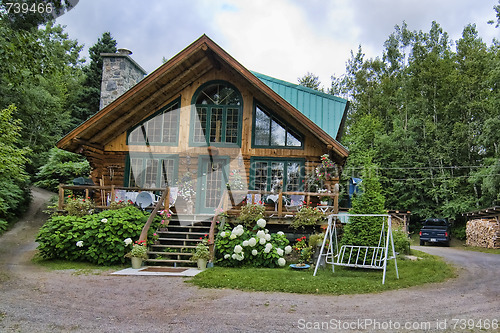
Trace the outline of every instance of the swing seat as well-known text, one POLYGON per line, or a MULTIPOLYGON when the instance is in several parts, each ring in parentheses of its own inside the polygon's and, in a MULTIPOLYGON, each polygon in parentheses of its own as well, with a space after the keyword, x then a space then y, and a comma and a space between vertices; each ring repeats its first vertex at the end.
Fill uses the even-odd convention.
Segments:
POLYGON ((368 246, 343 245, 340 250, 337 257, 337 261, 332 263, 333 265, 338 266, 350 267, 355 268, 378 269, 384 269, 385 251, 385 247, 377 246, 372 247, 368 246))

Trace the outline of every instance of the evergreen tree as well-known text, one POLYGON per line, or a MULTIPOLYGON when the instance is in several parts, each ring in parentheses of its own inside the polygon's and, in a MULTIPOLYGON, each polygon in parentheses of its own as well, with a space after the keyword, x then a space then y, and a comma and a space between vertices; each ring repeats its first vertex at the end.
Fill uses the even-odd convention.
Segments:
POLYGON ((84 74, 83 89, 79 92, 72 110, 73 122, 73 126, 77 126, 82 122, 86 120, 93 115, 99 110, 102 74, 103 62, 101 53, 115 53, 117 50, 116 46, 117 44, 116 40, 112 37, 110 32, 104 32, 95 45, 89 48, 90 62, 84 69, 84 74))
MULTIPOLYGON (((364 164, 365 166, 362 173, 362 179, 361 186, 362 190, 360 194, 354 197, 352 207, 349 211, 350 214, 386 214, 385 205, 385 198, 382 192, 382 188, 377 175, 377 169, 375 164, 371 163, 371 159, 367 158, 364 164)), ((346 224, 342 238, 342 243, 347 245, 370 246, 376 246, 379 240, 383 221, 382 217, 350 217, 350 223, 346 224)))
POLYGON ((307 74, 300 78, 298 78, 298 81, 299 85, 309 88, 319 91, 323 92, 323 89, 319 87, 321 83, 318 76, 314 75, 313 73, 307 72, 307 74))

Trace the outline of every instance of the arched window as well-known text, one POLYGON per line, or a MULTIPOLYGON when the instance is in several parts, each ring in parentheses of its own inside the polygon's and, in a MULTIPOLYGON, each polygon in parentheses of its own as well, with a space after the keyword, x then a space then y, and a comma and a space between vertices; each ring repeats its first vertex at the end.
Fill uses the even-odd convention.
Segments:
POLYGON ((194 95, 193 99, 194 109, 192 114, 190 143, 193 145, 241 145, 242 98, 238 90, 227 82, 216 81, 207 83, 198 89, 194 95))

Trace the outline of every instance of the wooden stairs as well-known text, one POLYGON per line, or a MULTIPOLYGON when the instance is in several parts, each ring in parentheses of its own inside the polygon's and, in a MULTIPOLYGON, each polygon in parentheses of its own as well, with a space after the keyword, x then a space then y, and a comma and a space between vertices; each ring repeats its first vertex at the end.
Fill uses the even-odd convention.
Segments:
POLYGON ((190 260, 193 252, 199 242, 204 238, 208 238, 210 227, 210 216, 198 216, 193 216, 193 221, 185 220, 181 222, 174 220, 171 221, 166 229, 156 231, 159 237, 157 244, 150 246, 151 251, 148 251, 148 258, 145 262, 150 265, 178 267, 181 266, 195 266, 197 263, 190 260))

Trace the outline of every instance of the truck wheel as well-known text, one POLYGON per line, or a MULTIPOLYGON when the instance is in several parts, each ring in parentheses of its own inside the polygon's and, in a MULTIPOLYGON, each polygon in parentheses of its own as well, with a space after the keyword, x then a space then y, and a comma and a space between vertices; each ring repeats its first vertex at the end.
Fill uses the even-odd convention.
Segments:
POLYGON ((425 241, 421 240, 420 241, 420 246, 424 246, 425 245, 425 241))

